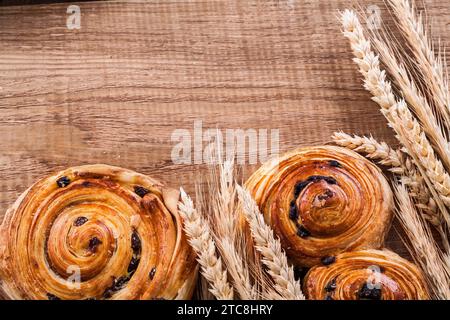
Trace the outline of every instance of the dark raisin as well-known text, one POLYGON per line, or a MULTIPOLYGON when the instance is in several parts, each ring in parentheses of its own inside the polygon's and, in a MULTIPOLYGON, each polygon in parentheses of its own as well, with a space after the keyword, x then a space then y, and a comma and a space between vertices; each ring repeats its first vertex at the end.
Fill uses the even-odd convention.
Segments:
POLYGON ((336 257, 332 256, 326 256, 322 258, 321 261, 323 265, 328 265, 332 264, 336 261, 336 257))
POLYGON ((311 181, 305 180, 307 181, 301 181, 297 182, 294 188, 294 197, 296 200, 302 191, 311 181))
POLYGON ((330 160, 329 163, 330 166, 340 168, 343 166, 337 161, 335 160, 330 160))
POLYGON ((303 238, 307 237, 311 235, 310 231, 307 230, 304 226, 300 225, 299 225, 297 230, 297 234, 298 236, 303 238))
POLYGON ((150 272, 149 275, 149 277, 152 281, 156 273, 156 269, 157 268, 153 267, 150 272))
POLYGON ((294 275, 295 279, 299 280, 304 278, 306 275, 308 271, 308 269, 297 266, 295 266, 294 269, 294 275))
POLYGON ((324 299, 325 300, 334 300, 330 295, 326 295, 324 299))
POLYGON ((107 288, 103 294, 103 297, 106 299, 111 298, 114 292, 110 289, 112 288, 107 288))
POLYGON ((334 193, 330 190, 326 190, 325 193, 322 194, 317 197, 320 200, 327 200, 333 197, 334 193))
POLYGON ((131 247, 134 253, 137 254, 140 252, 141 248, 141 241, 137 232, 135 231, 133 231, 131 238, 131 247))
POLYGON ((107 299, 111 297, 114 293, 115 292, 123 288, 125 285, 130 279, 128 276, 121 276, 120 278, 114 279, 112 285, 105 290, 103 294, 103 297, 107 299))
POLYGON ((317 182, 322 180, 327 182, 329 184, 337 184, 337 183, 336 179, 330 176, 326 176, 314 175, 315 176, 311 176, 306 180, 312 182, 317 182))
POLYGON ((289 218, 294 221, 298 219, 298 209, 296 204, 295 201, 291 201, 289 211, 289 218))
POLYGON ((336 280, 335 278, 331 280, 325 287, 325 291, 327 292, 331 292, 335 290, 337 286, 336 284, 336 280))
POLYGON ((134 273, 138 266, 140 261, 141 260, 133 256, 128 267, 128 273, 134 273))
POLYGON ((374 288, 369 288, 367 285, 367 283, 364 283, 364 284, 361 288, 358 295, 359 297, 359 299, 376 300, 380 300, 381 298, 381 288, 376 288, 374 285, 374 288))
POLYGON ((47 293, 48 300, 61 300, 60 298, 55 295, 51 294, 52 293, 47 293))
POLYGON ((74 225, 74 226, 78 227, 84 224, 88 221, 88 218, 82 216, 80 217, 79 217, 75 220, 74 225))
POLYGON ((98 300, 94 297, 90 297, 88 298, 84 299, 87 301, 98 300))
POLYGON ((139 196, 143 198, 144 196, 150 192, 149 190, 141 186, 135 186, 134 189, 135 193, 139 196))
POLYGON ((89 251, 94 252, 96 252, 97 248, 102 242, 96 237, 94 237, 90 239, 88 246, 89 251))
POLYGON ((71 182, 71 181, 68 177, 64 176, 60 178, 57 181, 57 183, 58 187, 62 188, 68 186, 71 182))
POLYGON ((305 187, 309 185, 308 184, 320 181, 322 180, 327 182, 329 184, 337 184, 337 182, 335 178, 328 176, 314 175, 309 177, 304 181, 300 181, 295 184, 294 191, 294 199, 297 199, 300 194, 305 187))
POLYGON ((129 281, 129 278, 126 276, 122 276, 120 277, 114 281, 114 283, 111 289, 113 290, 111 291, 117 291, 123 288, 125 284, 129 281))
POLYGON ((83 181, 82 184, 83 187, 87 187, 91 186, 91 183, 88 181, 83 181))

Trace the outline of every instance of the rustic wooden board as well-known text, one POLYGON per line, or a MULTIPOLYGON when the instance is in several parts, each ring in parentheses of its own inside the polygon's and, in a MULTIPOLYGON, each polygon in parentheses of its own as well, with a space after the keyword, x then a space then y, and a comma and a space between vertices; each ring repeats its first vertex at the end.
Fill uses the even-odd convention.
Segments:
MULTIPOLYGON (((172 142, 171 135, 175 129, 189 129, 192 133, 194 120, 202 120, 204 128, 280 129, 280 151, 285 151, 297 146, 327 143, 335 130, 374 135, 393 144, 394 139, 378 109, 363 89, 347 43, 340 33, 336 18, 337 10, 348 7, 348 1, 274 1, 211 1, 137 1, 81 2, 81 30, 67 30, 67 3, 24 6, 0 7, 0 219, 10 203, 35 180, 49 173, 69 166, 99 162, 126 167, 157 177, 174 186, 181 186, 193 192, 193 183, 205 166, 174 164, 171 159, 172 142)), ((425 1, 435 35, 441 36, 444 46, 450 42, 450 8, 447 0, 425 1)), ((388 245, 401 253, 406 252, 392 231, 388 245)), ((383 1, 360 1, 363 8, 376 4, 383 8, 383 1)), ((244 175, 248 176, 255 166, 243 167, 244 175)))

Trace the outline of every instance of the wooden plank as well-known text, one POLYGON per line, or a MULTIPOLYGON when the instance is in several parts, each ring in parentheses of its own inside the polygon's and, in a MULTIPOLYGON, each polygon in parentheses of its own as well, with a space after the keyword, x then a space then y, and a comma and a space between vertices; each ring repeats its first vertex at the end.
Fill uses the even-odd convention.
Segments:
MULTIPOLYGON (((70 2, 75 3, 82 2, 84 1, 64 0, 0 0, 0 6, 8 6, 29 5, 45 4, 64 3, 68 3, 70 2)), ((93 1, 91 0, 84 0, 85 1, 93 1)))
MULTIPOLYGON (((181 185, 192 193, 195 179, 206 166, 173 164, 170 153, 174 145, 171 136, 175 129, 187 129, 192 133, 194 121, 202 120, 204 128, 280 129, 280 151, 285 151, 300 145, 322 144, 328 142, 333 131, 341 130, 363 134, 371 133, 377 138, 393 143, 394 139, 377 107, 363 89, 347 43, 340 33, 340 27, 336 19, 337 10, 346 8, 347 1, 332 0, 328 1, 235 1, 173 1, 122 1, 78 3, 81 9, 81 30, 70 30, 66 27, 67 3, 0 8, 0 193, 0 217, 19 194, 38 178, 68 166, 100 162, 130 168, 156 177, 176 187, 181 185)), ((450 40, 450 10, 447 1, 425 1, 432 22, 434 34, 440 36, 445 46, 450 40)), ((398 239, 393 232, 388 245, 404 253, 398 239)), ((363 7, 376 4, 383 8, 382 1, 360 1, 363 7)), ((256 166, 245 166, 243 175, 247 177, 256 166)))

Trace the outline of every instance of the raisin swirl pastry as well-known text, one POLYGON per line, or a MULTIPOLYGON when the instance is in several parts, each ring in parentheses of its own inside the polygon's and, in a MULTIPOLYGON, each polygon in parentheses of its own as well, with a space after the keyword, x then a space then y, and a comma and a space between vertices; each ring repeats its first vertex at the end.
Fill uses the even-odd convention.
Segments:
POLYGON ((247 180, 246 186, 253 196, 264 216, 265 220, 273 229, 293 263, 302 267, 309 267, 319 263, 324 259, 345 251, 370 248, 381 248, 392 218, 393 197, 388 183, 378 168, 366 159, 354 152, 343 148, 332 146, 319 146, 296 149, 264 164, 247 180))
POLYGON ((398 255, 386 249, 380 250, 369 249, 358 251, 342 253, 334 258, 332 263, 327 266, 316 266, 310 269, 304 280, 304 291, 308 299, 321 300, 356 300, 360 299, 369 300, 420 300, 429 299, 429 293, 423 275, 415 265, 402 258, 398 255))
POLYGON ((191 297, 196 279, 197 269, 195 258, 182 231, 182 222, 177 212, 178 191, 166 187, 152 178, 126 169, 104 165, 87 165, 78 167, 73 167, 39 181, 22 194, 8 211, 0 228, 0 294, 7 299, 186 299, 191 297))

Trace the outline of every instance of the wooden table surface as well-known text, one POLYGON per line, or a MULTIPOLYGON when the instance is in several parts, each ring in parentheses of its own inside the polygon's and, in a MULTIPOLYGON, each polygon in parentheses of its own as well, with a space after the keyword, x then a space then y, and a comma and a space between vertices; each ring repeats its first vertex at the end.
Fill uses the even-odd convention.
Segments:
MULTIPOLYGON (((343 130, 350 133, 369 134, 391 143, 395 141, 382 116, 361 85, 361 77, 352 61, 348 44, 342 35, 336 17, 338 11, 348 7, 349 1, 281 0, 260 1, 248 0, 206 0, 186 1, 171 0, 167 1, 101 1, 77 3, 81 10, 81 30, 69 30, 66 25, 68 3, 0 7, 0 219, 18 195, 37 179, 65 167, 90 163, 104 163, 130 168, 158 178, 176 187, 181 185, 192 193, 195 179, 205 170, 205 165, 174 164, 170 153, 176 143, 170 139, 175 129, 186 129, 193 133, 194 121, 202 121, 203 128, 238 129, 279 129, 281 152, 300 146, 327 143, 335 130, 343 130)), ((427 0, 425 4, 431 20, 433 34, 440 37, 447 53, 450 40, 450 7, 447 0, 427 0)), ((362 9, 375 4, 381 8, 386 23, 391 23, 382 1, 360 1, 362 9)), ((404 254, 404 250, 396 233, 392 231, 387 245, 404 254)), ((249 175, 256 166, 243 166, 244 177, 249 175)))

